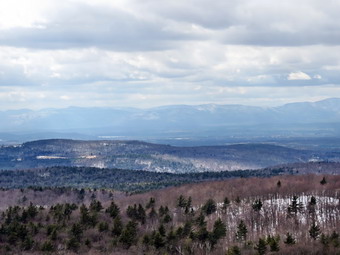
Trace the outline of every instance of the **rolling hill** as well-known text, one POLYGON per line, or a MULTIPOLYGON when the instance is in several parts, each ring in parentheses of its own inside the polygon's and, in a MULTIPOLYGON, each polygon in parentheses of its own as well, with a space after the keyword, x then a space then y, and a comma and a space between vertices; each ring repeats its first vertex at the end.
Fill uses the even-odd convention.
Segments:
POLYGON ((251 169, 257 169, 280 164, 314 161, 340 161, 340 152, 319 152, 303 150, 298 150, 290 148, 267 144, 241 144, 222 146, 179 147, 167 145, 155 144, 137 141, 83 141, 73 140, 54 139, 35 141, 13 146, 2 146, 0 149, 0 169, 21 169, 58 166, 95 167, 102 168, 113 168, 137 170, 144 170, 156 172, 184 173, 191 172, 220 171, 225 171, 251 169))

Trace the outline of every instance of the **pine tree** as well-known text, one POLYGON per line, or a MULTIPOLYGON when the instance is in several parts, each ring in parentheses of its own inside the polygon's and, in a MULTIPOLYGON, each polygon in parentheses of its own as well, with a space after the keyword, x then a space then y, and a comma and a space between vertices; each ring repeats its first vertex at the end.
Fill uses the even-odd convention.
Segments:
POLYGON ((114 220, 113 225, 112 234, 115 236, 120 236, 122 232, 123 228, 123 224, 120 216, 118 215, 117 215, 114 220))
POLYGON ((246 226, 243 220, 241 220, 237 228, 236 236, 237 240, 246 240, 247 234, 248 231, 246 226))
POLYGON ((55 248, 53 244, 49 241, 45 241, 42 245, 41 247, 41 251, 46 252, 53 252, 55 248))
POLYGON ((137 223, 134 221, 129 221, 123 230, 119 240, 126 248, 130 248, 129 247, 137 242, 137 223))
POLYGON ((258 253, 259 255, 263 255, 265 254, 267 250, 266 241, 264 239, 260 238, 258 242, 255 246, 254 248, 258 253))
POLYGON ((76 239, 76 240, 80 241, 83 235, 83 229, 81 225, 77 223, 76 223, 74 224, 73 224, 70 231, 71 237, 76 239))
POLYGON ((298 199, 298 197, 294 195, 290 205, 288 207, 288 214, 290 215, 294 214, 296 215, 297 213, 302 211, 303 207, 302 203, 297 201, 298 199))
POLYGON ((195 223, 199 226, 202 227, 206 226, 207 222, 205 221, 205 217, 202 212, 201 212, 199 216, 195 219, 195 223))
POLYGON ((158 212, 160 217, 163 217, 166 213, 166 211, 164 207, 163 206, 162 204, 159 208, 158 212))
POLYGON ((168 223, 172 221, 172 219, 170 215, 168 214, 166 214, 163 219, 163 220, 164 223, 168 223))
POLYGON ((154 237, 154 241, 153 242, 156 249, 159 249, 165 246, 165 241, 163 236, 158 232, 157 232, 154 237))
POLYGON ((215 222, 213 228, 213 235, 216 240, 218 240, 223 237, 226 236, 226 227, 225 223, 220 219, 222 218, 218 218, 215 222))
POLYGON ((164 237, 166 234, 166 230, 163 224, 161 224, 158 229, 158 231, 160 234, 160 235, 164 237))
POLYGON ((269 245, 270 249, 270 251, 276 252, 280 250, 279 244, 280 238, 280 236, 279 235, 275 237, 269 235, 266 240, 268 245, 269 245))
POLYGON ((296 243, 295 238, 288 232, 287 232, 285 241, 283 242, 288 245, 292 245, 296 243))
POLYGON ((192 199, 190 195, 189 197, 186 204, 185 209, 185 214, 188 214, 190 211, 192 207, 192 199))
POLYGON ((114 218, 118 216, 120 212, 120 209, 114 202, 113 200, 110 205, 106 210, 105 212, 110 214, 111 217, 114 218))
POLYGON ((151 219, 155 219, 157 217, 157 213, 154 207, 152 207, 148 215, 149 218, 151 219))
POLYGON ((137 216, 137 220, 138 220, 143 224, 145 224, 146 217, 146 213, 145 210, 141 204, 138 205, 137 216))
POLYGON ((177 206, 181 208, 185 208, 187 204, 187 202, 183 195, 180 195, 178 199, 177 200, 177 206))
POLYGON ((90 205, 90 210, 94 212, 100 212, 103 208, 101 202, 97 200, 93 200, 90 205))
POLYGON ((309 205, 313 206, 316 205, 316 199, 313 195, 310 200, 309 205))
POLYGON ((98 231, 100 232, 104 232, 108 230, 109 228, 109 226, 107 222, 100 222, 98 226, 98 231))
POLYGON ((184 237, 189 236, 192 230, 192 225, 191 221, 186 221, 183 228, 181 229, 183 230, 182 233, 184 237))
POLYGON ((277 183, 277 187, 280 188, 281 186, 282 185, 280 179, 277 183))
POLYGON ((215 212, 216 212, 217 208, 216 202, 212 199, 210 199, 212 198, 208 199, 202 208, 202 211, 207 215, 209 215, 215 212))
POLYGON ((150 197, 149 201, 146 206, 146 209, 154 208, 155 204, 155 198, 151 197, 150 197))
POLYGON ((252 205, 253 210, 257 212, 259 212, 262 208, 263 204, 261 200, 262 199, 256 199, 254 203, 252 205))
POLYGON ((213 230, 210 236, 210 242, 212 246, 213 247, 218 241, 220 239, 225 236, 226 236, 226 226, 220 218, 218 218, 215 222, 213 228, 213 230))
POLYGON ((222 207, 223 213, 226 213, 226 210, 229 205, 230 205, 230 201, 228 197, 225 197, 223 202, 223 206, 222 207))
POLYGON ((233 246, 229 248, 227 252, 227 255, 241 255, 241 251, 239 247, 237 246, 233 246))
POLYGON ((323 177, 323 178, 320 182, 321 185, 325 185, 327 182, 325 177, 323 177))
POLYGON ((28 208, 27 209, 28 218, 29 216, 31 219, 35 218, 35 217, 38 213, 38 211, 36 207, 36 206, 33 205, 31 201, 30 204, 28 208))
POLYGON ((31 250, 34 244, 34 240, 29 236, 26 236, 26 237, 23 241, 21 246, 23 250, 31 250))
POLYGON ((310 237, 315 240, 317 239, 320 234, 320 230, 319 226, 316 225, 314 221, 309 230, 310 237))

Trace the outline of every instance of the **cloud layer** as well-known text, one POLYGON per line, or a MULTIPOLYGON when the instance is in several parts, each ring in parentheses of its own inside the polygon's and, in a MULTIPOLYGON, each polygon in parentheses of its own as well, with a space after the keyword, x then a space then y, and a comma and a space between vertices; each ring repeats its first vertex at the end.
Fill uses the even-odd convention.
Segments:
POLYGON ((273 105, 288 102, 322 99, 328 97, 340 97, 340 14, 340 2, 331 0, 326 4, 320 0, 272 2, 264 0, 212 1, 203 0, 187 1, 125 0, 109 1, 71 0, 55 1, 32 0, 30 6, 25 0, 13 0, 0 3, 0 108, 5 109, 80 106, 131 106, 148 107, 165 104, 240 103, 259 105, 273 105))

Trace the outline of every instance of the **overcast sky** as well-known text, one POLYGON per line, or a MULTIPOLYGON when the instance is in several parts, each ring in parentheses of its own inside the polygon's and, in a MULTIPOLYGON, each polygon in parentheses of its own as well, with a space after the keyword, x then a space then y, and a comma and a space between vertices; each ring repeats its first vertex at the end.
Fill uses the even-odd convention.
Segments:
POLYGON ((270 106, 299 101, 314 101, 331 97, 340 97, 340 0, 287 0, 283 1, 259 0, 68 0, 0 0, 0 110, 26 108, 37 109, 51 107, 86 106, 127 106, 143 108, 171 104, 240 104, 270 106))

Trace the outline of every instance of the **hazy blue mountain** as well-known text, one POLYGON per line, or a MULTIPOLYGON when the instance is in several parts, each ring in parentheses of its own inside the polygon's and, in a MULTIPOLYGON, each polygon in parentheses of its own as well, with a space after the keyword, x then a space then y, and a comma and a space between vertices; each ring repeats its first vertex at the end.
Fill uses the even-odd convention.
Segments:
POLYGON ((265 108, 240 105, 199 105, 195 106, 183 105, 165 106, 147 109, 125 108, 87 108, 73 107, 62 109, 24 110, 0 111, 0 139, 5 140, 12 134, 24 138, 26 134, 36 139, 45 138, 60 138, 97 139, 101 137, 129 137, 141 139, 170 137, 183 139, 191 137, 301 137, 340 136, 340 99, 333 98, 313 103, 305 102, 288 104, 278 107, 265 108))

